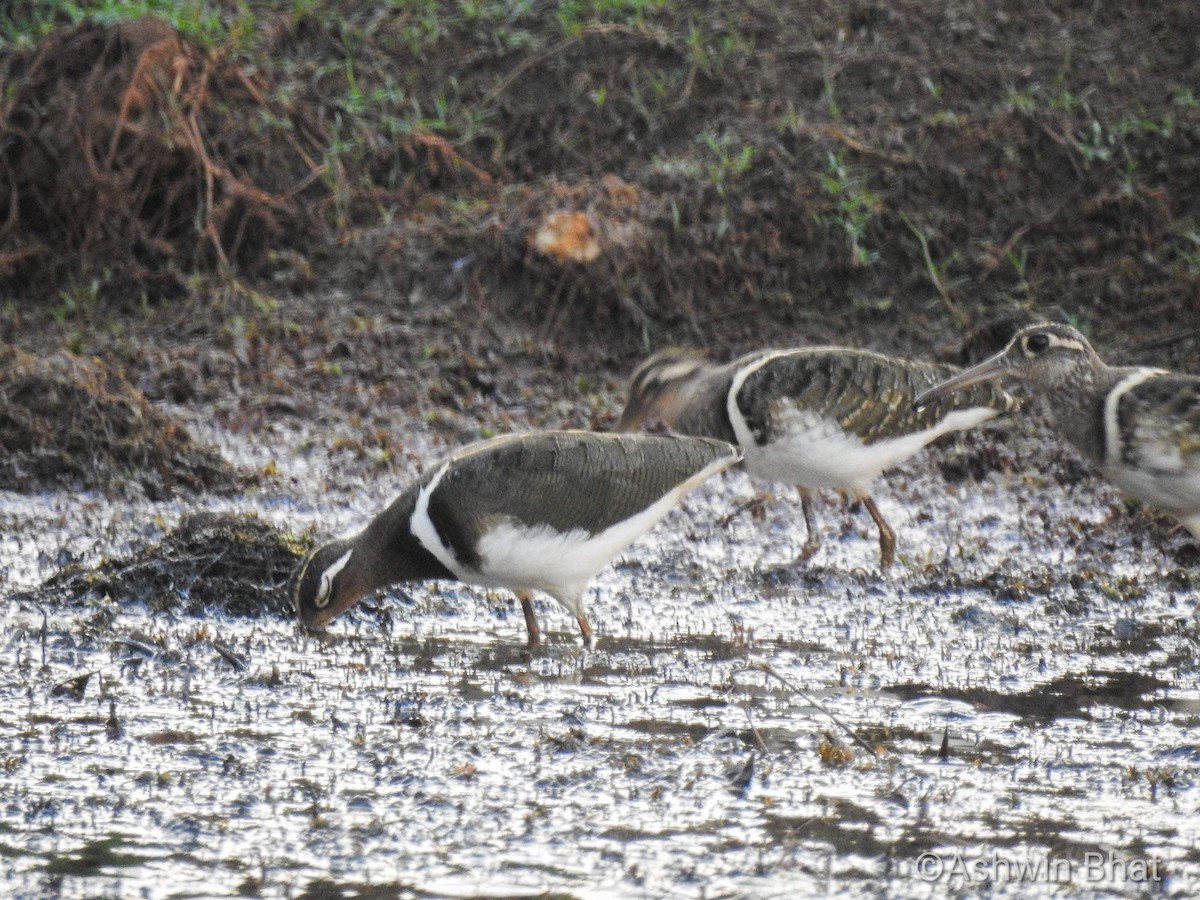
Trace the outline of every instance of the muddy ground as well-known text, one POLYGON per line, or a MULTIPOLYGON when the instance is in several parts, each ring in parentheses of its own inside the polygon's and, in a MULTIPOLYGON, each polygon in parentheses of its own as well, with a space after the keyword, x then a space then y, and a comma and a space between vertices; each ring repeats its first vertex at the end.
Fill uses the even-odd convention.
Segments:
POLYGON ((876 499, 900 536, 898 565, 881 576, 869 516, 831 496, 820 511, 826 546, 803 570, 776 572, 804 540, 798 505, 785 489, 762 514, 713 525, 761 486, 736 472, 706 487, 600 577, 589 599, 600 642, 583 652, 567 615, 545 602, 546 651, 528 659, 512 597, 446 583, 383 592, 316 638, 297 629, 277 592, 293 560, 317 539, 354 529, 445 451, 493 433, 548 427, 609 428, 620 409, 623 378, 644 352, 674 341, 703 345, 719 358, 760 345, 832 342, 966 362, 997 348, 1017 323, 1049 314, 1082 326, 1108 358, 1200 371, 1200 15, 1192 4, 679 4, 430 4, 221 8, 216 36, 162 23, 52 22, 5 41, 0 225, 0 682, 3 686, 0 871, 18 896, 785 896, 1087 893, 1192 896, 1200 889, 1199 550, 1185 532, 1119 496, 1049 434, 1040 409, 938 446, 880 481, 876 499))

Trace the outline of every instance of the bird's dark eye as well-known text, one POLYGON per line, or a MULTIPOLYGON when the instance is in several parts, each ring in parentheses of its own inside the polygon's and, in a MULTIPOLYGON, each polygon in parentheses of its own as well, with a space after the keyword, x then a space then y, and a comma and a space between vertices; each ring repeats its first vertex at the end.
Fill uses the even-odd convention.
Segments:
POLYGON ((1041 333, 1036 333, 1026 337, 1024 342, 1027 353, 1034 355, 1044 352, 1050 346, 1050 340, 1047 334, 1041 333))

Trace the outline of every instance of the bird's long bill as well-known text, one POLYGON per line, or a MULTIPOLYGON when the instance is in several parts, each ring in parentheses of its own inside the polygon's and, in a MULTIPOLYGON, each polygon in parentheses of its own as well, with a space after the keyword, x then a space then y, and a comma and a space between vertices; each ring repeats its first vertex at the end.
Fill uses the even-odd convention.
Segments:
POLYGON ((325 609, 301 612, 301 618, 306 628, 311 631, 321 631, 338 616, 358 603, 362 598, 363 594, 353 591, 344 591, 335 597, 325 609))
POLYGON ((1012 369, 1005 351, 1001 352, 929 389, 915 398, 913 407, 919 410, 956 391, 983 381, 1001 377, 1011 373, 1012 369))
POLYGON ((305 628, 310 631, 323 631, 328 624, 338 613, 330 610, 322 610, 322 611, 310 614, 301 613, 300 618, 305 628))

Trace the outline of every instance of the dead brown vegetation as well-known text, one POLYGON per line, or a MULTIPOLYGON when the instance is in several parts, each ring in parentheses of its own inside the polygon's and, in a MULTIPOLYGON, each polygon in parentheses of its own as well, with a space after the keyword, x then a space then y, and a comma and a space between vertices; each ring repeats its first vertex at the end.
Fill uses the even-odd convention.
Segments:
POLYGON ((179 290, 182 278, 192 271, 235 264, 251 272, 268 262, 269 253, 315 236, 321 221, 305 203, 319 188, 323 139, 304 119, 271 99, 272 84, 262 75, 250 73, 218 54, 200 50, 159 19, 149 17, 111 27, 90 23, 52 34, 31 53, 7 60, 7 76, 17 89, 4 101, 0 141, 0 280, 13 287, 65 280, 65 276, 92 278, 154 296, 179 290))
POLYGON ((954 2, 833 5, 707 2, 647 8, 639 21, 599 21, 612 10, 568 33, 546 8, 505 8, 500 20, 471 20, 457 6, 381 8, 364 2, 261 12, 260 64, 238 62, 234 50, 200 50, 156 20, 54 33, 33 52, 0 61, 15 90, 4 106, 0 191, 0 283, 56 291, 64 279, 135 272, 142 287, 225 264, 250 277, 285 267, 361 297, 461 294, 478 310, 511 313, 556 337, 591 336, 602 326, 608 350, 628 357, 665 340, 701 342, 726 353, 767 342, 840 341, 926 354, 976 326, 1063 311, 1105 342, 1137 332, 1185 368, 1198 343, 1188 327, 1200 310, 1198 57, 1187 37, 1200 27, 1196 4, 1172 0, 1147 15, 1134 6, 1105 13, 1077 4, 954 2))

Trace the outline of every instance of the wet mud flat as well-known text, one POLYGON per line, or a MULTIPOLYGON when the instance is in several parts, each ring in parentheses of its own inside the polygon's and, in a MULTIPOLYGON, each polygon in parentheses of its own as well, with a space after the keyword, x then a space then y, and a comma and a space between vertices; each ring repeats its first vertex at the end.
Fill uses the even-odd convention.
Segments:
POLYGON ((342 618, 324 639, 301 633, 277 594, 289 561, 311 541, 359 525, 445 450, 506 430, 612 425, 619 381, 650 349, 684 341, 723 359, 762 346, 833 343, 968 363, 997 350, 1021 322, 1066 314, 1117 361, 1195 369, 1200 178, 1194 1, 1139 8, 967 2, 898 4, 225 4, 205 41, 165 19, 82 21, 51 4, 17 4, 28 33, 0 55, 10 90, 0 126, 0 296, 0 882, 17 896, 793 896, 834 891, 854 896, 1200 893, 1198 549, 1166 523, 1132 508, 1023 420, 1002 442, 970 435, 888 477, 876 497, 900 536, 899 563, 881 577, 870 519, 830 501, 821 514, 826 546, 801 572, 770 573, 804 542, 795 501, 710 527, 758 488, 736 473, 700 492, 599 578, 589 598, 600 644, 585 654, 561 610, 542 607, 550 645, 530 660, 513 598, 449 584, 390 591, 342 618))
POLYGON ((1112 489, 1089 480, 1065 489, 1048 462, 1055 453, 1031 426, 1010 426, 1002 452, 1019 456, 1023 473, 948 479, 989 449, 990 435, 929 452, 879 486, 878 500, 901 537, 896 569, 880 577, 870 518, 831 498, 819 509, 826 545, 805 570, 774 572, 804 541, 797 503, 788 497, 719 529, 712 524, 757 488, 740 472, 705 487, 601 576, 588 597, 599 645, 584 652, 568 616, 548 600, 540 607, 549 645, 531 659, 523 650, 523 618, 512 596, 447 583, 389 591, 336 622, 325 636, 307 635, 279 608, 227 610, 217 597, 198 607, 184 585, 141 600, 86 593, 72 600, 39 585, 76 545, 88 572, 129 548, 160 546, 187 511, 222 509, 290 534, 340 532, 369 517, 404 480, 391 473, 330 488, 335 460, 314 452, 309 438, 269 449, 226 435, 245 461, 270 454, 285 477, 233 499, 89 499, 85 510, 48 495, 0 497, 7 527, 27 526, 20 546, 2 545, 10 580, 0 630, 5 778, 0 779, 0 872, 17 896, 445 896, 784 896, 836 890, 854 896, 932 896, 952 887, 1020 896, 1049 892, 1190 896, 1200 889, 1200 678, 1194 549, 1162 523, 1131 515, 1112 489), (1021 877, 1012 865, 1050 866, 1021 877))

